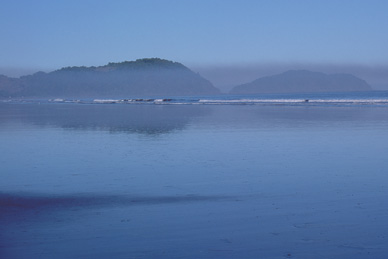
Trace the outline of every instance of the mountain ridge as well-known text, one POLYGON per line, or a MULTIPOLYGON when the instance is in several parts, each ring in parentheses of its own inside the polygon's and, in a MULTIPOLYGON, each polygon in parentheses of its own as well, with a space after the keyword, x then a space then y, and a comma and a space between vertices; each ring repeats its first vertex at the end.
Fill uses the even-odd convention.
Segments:
POLYGON ((341 73, 335 74, 326 74, 324 73, 306 70, 288 70, 288 71, 275 75, 262 77, 245 84, 242 84, 234 87, 230 92, 232 94, 249 94, 272 93, 292 93, 315 92, 335 92, 358 91, 370 91, 372 89, 367 82, 353 75, 341 73))
POLYGON ((112 62, 102 66, 92 67, 81 66, 65 67, 48 73, 40 72, 18 78, 11 78, 4 76, 0 76, 0 96, 6 97, 11 96, 46 97, 105 97, 128 96, 183 95, 200 95, 217 94, 221 92, 209 81, 180 63, 158 58, 146 58, 133 61, 127 61, 116 63, 112 62))

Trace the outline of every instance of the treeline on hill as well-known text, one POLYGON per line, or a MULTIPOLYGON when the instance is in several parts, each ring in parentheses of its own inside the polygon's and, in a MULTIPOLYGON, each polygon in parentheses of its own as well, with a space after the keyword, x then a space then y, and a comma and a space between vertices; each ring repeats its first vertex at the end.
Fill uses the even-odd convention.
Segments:
POLYGON ((119 63, 110 63, 104 66, 94 67, 67 67, 49 73, 39 72, 32 75, 24 76, 17 79, 3 76, 0 77, 0 94, 4 97, 10 96, 39 97, 111 97, 135 95, 141 96, 164 95, 199 95, 216 94, 220 92, 210 82, 179 63, 157 58, 149 59, 141 59, 134 61, 127 61, 119 63))
MULTIPOLYGON (((140 59, 134 61, 127 61, 119 63, 110 63, 104 66, 92 67, 67 67, 48 73, 41 72, 18 78, 11 78, 0 75, 0 97, 4 98, 11 97, 53 97, 57 98, 66 97, 83 97, 87 98, 96 97, 119 97, 142 96, 177 96, 210 95, 218 94, 221 92, 207 80, 180 63, 156 58, 140 59)), ((251 82, 234 87, 229 93, 234 94, 293 93, 367 91, 373 90, 364 80, 349 74, 327 74, 303 70, 291 70, 280 74, 259 78, 251 82)))

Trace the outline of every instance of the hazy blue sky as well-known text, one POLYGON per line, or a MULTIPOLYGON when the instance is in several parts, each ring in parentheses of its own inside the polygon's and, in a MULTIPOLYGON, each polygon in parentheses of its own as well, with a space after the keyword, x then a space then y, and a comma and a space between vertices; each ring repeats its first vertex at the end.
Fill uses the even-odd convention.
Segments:
POLYGON ((65 66, 76 65, 102 65, 112 61, 132 60, 145 57, 159 57, 180 62, 190 67, 276 63, 357 64, 365 66, 384 66, 388 64, 388 1, 382 0, 315 0, 274 0, 260 1, 238 0, 234 1, 222 0, 170 0, 106 1, 90 0, 36 1, 2 0, 0 8, 0 73, 21 73, 29 71, 44 70, 48 71, 65 66))

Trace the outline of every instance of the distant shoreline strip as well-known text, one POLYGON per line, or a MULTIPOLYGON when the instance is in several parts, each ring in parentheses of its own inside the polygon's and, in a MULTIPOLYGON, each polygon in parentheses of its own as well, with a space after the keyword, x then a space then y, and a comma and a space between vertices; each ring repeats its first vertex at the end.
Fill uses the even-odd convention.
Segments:
POLYGON ((69 99, 55 98, 57 99, 41 99, 37 100, 25 99, 12 99, 2 100, 3 103, 57 103, 90 104, 135 104, 176 105, 371 105, 388 106, 388 99, 381 98, 379 99, 289 99, 285 98, 275 99, 254 99, 256 98, 248 99, 247 98, 241 99, 183 99, 179 98, 149 99, 138 98, 134 99, 95 99, 91 100, 69 99))

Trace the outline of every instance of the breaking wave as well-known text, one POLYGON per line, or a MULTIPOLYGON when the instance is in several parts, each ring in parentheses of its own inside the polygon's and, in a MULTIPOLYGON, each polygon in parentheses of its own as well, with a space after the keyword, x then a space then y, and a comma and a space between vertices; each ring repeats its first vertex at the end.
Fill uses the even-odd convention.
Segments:
POLYGON ((388 91, 376 91, 372 92, 354 93, 310 94, 294 94, 250 96, 242 96, 224 95, 214 96, 192 97, 146 98, 116 99, 111 98, 103 99, 68 99, 58 98, 45 100, 41 99, 37 100, 11 99, 2 100, 2 102, 12 102, 16 103, 21 102, 38 103, 69 103, 92 104, 109 104, 146 105, 271 105, 298 106, 306 105, 315 106, 359 106, 363 105, 376 106, 388 106, 388 91))

